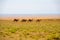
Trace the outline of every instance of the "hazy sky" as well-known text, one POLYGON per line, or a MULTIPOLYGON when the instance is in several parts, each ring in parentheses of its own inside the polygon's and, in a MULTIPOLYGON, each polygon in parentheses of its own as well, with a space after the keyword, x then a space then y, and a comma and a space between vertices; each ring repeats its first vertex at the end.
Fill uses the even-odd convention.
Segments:
POLYGON ((0 14, 60 14, 60 0, 0 0, 0 14))

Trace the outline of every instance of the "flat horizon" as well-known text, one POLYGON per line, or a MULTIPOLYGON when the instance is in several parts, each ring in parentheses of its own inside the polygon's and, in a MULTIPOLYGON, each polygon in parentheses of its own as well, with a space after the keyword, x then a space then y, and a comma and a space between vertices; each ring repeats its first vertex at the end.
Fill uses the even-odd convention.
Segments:
POLYGON ((26 19, 29 18, 35 18, 46 19, 60 19, 60 14, 0 14, 0 19, 10 19, 17 18, 19 19, 23 18, 21 19, 26 18, 26 19))
POLYGON ((23 18, 36 18, 49 19, 60 19, 60 1, 58 0, 0 0, 0 7, 1 5, 0 9, 1 7, 0 12, 0 19, 7 19, 20 18, 18 19, 23 18))

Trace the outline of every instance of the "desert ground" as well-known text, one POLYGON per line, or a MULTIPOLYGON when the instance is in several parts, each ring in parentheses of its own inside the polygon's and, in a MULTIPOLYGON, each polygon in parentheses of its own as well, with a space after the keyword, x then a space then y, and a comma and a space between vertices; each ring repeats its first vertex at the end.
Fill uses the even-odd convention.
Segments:
POLYGON ((32 22, 27 21, 25 22, 21 22, 21 20, 17 21, 17 22, 13 20, 0 20, 0 40, 60 40, 60 19, 41 19, 41 20, 37 22, 36 20, 30 21, 32 22))

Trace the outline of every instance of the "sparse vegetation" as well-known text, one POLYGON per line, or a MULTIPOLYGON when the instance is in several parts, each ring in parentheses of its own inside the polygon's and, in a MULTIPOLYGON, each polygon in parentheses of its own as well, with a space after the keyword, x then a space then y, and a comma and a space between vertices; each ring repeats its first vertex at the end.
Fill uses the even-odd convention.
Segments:
POLYGON ((0 40, 60 40, 60 20, 43 20, 39 22, 34 21, 30 22, 29 22, 24 19, 22 21, 24 22, 18 21, 19 22, 15 22, 8 20, 0 20, 0 40))

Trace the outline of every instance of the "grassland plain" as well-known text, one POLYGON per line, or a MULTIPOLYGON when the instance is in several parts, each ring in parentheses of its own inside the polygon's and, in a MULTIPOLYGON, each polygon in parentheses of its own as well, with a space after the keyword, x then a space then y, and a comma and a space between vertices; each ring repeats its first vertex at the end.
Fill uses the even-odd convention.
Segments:
POLYGON ((34 21, 32 22, 25 22, 17 21, 19 22, 14 22, 11 20, 0 20, 0 40, 60 40, 60 20, 42 20, 39 22, 34 21))

